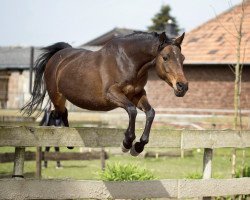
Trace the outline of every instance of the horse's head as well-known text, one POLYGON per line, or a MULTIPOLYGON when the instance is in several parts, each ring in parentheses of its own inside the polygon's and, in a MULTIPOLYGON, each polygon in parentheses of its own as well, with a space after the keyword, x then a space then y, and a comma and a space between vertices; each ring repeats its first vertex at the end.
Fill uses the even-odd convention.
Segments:
POLYGON ((183 62, 185 58, 183 54, 181 52, 181 44, 184 38, 185 33, 184 33, 179 37, 175 39, 170 41, 166 36, 165 33, 163 33, 159 35, 159 39, 161 43, 160 47, 159 48, 159 52, 156 58, 156 68, 158 76, 170 85, 174 90, 175 95, 178 97, 183 97, 187 91, 188 89, 188 83, 185 77, 183 70, 183 62))

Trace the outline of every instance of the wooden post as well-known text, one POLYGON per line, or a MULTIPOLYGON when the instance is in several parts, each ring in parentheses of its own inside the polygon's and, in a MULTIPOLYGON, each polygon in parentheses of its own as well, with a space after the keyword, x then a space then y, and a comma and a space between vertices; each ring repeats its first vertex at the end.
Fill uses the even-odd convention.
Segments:
POLYGON ((15 153, 14 164, 13 173, 12 177, 15 178, 24 178, 23 174, 24 164, 25 152, 25 148, 23 147, 16 147, 15 149, 15 153))
POLYGON ((42 147, 37 147, 36 156, 36 178, 41 178, 41 172, 42 168, 41 170, 42 160, 42 147))
POLYGON ((101 168, 103 172, 105 169, 105 150, 103 146, 101 149, 101 155, 100 153, 101 161, 101 168))
MULTIPOLYGON (((203 179, 210 179, 212 176, 212 161, 213 153, 213 149, 207 148, 204 149, 203 164, 203 179)), ((203 197, 203 200, 211 200, 211 197, 203 197)))
POLYGON ((32 94, 33 80, 33 74, 34 60, 34 48, 32 45, 30 53, 30 77, 29 88, 30 94, 32 94))

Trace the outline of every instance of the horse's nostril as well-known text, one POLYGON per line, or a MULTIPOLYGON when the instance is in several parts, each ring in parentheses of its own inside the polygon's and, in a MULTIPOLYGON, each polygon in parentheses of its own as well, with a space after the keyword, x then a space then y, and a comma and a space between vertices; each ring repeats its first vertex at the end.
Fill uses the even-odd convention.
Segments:
POLYGON ((188 84, 187 83, 177 82, 176 85, 178 91, 187 91, 188 89, 188 84))
POLYGON ((184 89, 185 85, 183 83, 179 82, 176 83, 177 89, 177 90, 182 91, 184 89))

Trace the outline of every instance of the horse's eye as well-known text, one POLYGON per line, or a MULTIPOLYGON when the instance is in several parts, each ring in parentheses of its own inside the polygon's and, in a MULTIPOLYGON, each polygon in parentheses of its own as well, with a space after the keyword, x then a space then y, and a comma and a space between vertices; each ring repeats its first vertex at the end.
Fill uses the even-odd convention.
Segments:
POLYGON ((163 60, 165 61, 169 60, 169 55, 165 55, 167 56, 163 56, 163 60))

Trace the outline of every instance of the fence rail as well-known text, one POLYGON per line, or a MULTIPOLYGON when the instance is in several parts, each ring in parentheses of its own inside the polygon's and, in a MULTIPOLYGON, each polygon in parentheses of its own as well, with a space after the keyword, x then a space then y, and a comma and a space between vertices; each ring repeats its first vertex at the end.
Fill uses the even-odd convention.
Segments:
POLYGON ((190 198, 208 196, 223 196, 241 194, 250 194, 250 178, 240 178, 238 179, 217 179, 195 180, 170 180, 141 181, 119 182, 109 182, 84 180, 46 180, 28 179, 24 180, 0 179, 0 199, 76 199, 83 198, 106 199, 132 199, 155 198, 190 198))
MULTIPOLYGON (((102 151, 89 151, 91 152, 86 151, 84 152, 79 153, 77 152, 41 152, 41 159, 43 160, 52 161, 79 160, 87 160, 100 159, 102 151)), ((15 161, 14 160, 15 154, 13 153, 1 153, 0 156, 0 163, 11 162, 15 161)), ((25 154, 25 158, 24 156, 25 161, 32 161, 36 160, 36 152, 26 151, 25 154)), ((107 159, 108 159, 108 155, 106 151, 104 153, 104 158, 107 159)))
POLYGON ((200 197, 223 196, 242 194, 250 194, 250 178, 226 179, 211 179, 212 161, 213 148, 234 147, 241 148, 250 147, 250 130, 241 132, 229 130, 220 131, 214 130, 153 130, 148 147, 175 147, 184 149, 201 148, 205 148, 204 154, 203 175, 203 180, 157 180, 153 181, 119 182, 88 181, 76 180, 51 180, 29 179, 22 179, 24 162, 25 147, 36 146, 36 147, 47 146, 74 146, 97 147, 119 147, 124 135, 125 130, 121 129, 95 128, 69 128, 47 127, 28 127, 20 126, 12 127, 2 126, 0 129, 0 146, 15 146, 15 157, 13 175, 14 179, 0 179, 0 199, 69 199, 86 198, 105 199, 109 198, 122 199, 163 198, 187 198, 200 197))
MULTIPOLYGON (((125 130, 121 129, 103 128, 78 128, 32 127, 18 126, 14 127, 0 126, 0 146, 30 147, 47 146, 70 146, 93 147, 119 147, 123 139, 125 130)), ((219 148, 230 147, 243 148, 250 147, 250 130, 242 131, 242 132, 230 130, 153 130, 150 137, 150 141, 147 147, 167 147, 171 148, 174 147, 183 149, 202 148, 219 148)), ((139 136, 141 131, 136 131, 139 136)))

